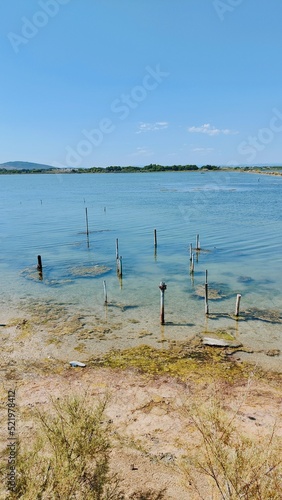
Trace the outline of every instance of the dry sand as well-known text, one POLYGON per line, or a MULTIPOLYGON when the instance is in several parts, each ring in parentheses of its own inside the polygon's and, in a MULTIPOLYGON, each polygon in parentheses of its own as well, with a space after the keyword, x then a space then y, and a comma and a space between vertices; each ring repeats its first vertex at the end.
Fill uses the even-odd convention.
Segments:
MULTIPOLYGON (((2 450, 6 447, 7 437, 7 413, 6 406, 8 389, 16 389, 17 430, 23 442, 31 439, 33 432, 32 408, 36 407, 45 413, 50 407, 50 398, 62 398, 67 394, 82 393, 86 391, 93 401, 107 395, 109 399, 106 411, 106 417, 111 423, 113 447, 111 458, 112 469, 118 472, 123 481, 122 485, 128 496, 134 491, 144 489, 165 490, 164 499, 182 500, 199 498, 190 487, 181 470, 181 459, 186 451, 187 443, 191 444, 195 438, 186 408, 194 402, 207 401, 218 393, 226 410, 232 417, 236 411, 235 422, 238 428, 255 439, 259 439, 270 432, 275 420, 277 424, 276 434, 282 437, 282 392, 278 375, 253 376, 235 383, 211 379, 199 384, 196 376, 188 377, 184 380, 166 375, 148 375, 131 368, 123 370, 96 366, 89 361, 85 368, 72 368, 69 364, 70 360, 82 360, 80 354, 70 336, 69 349, 64 345, 49 344, 44 341, 46 334, 45 325, 37 325, 36 332, 30 328, 29 320, 6 318, 7 322, 1 320, 0 330, 2 351, 1 376, 1 446, 2 450)), ((84 352, 82 358, 86 360, 88 354, 84 352)))

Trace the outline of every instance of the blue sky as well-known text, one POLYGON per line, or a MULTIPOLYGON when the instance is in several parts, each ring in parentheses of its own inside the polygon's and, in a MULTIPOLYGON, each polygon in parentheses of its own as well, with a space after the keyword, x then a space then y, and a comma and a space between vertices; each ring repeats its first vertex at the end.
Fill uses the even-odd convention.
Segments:
POLYGON ((0 109, 0 162, 23 160, 60 166, 81 167, 116 165, 175 164, 261 164, 282 163, 282 67, 281 63, 282 35, 282 0, 10 0, 1 2, 0 30, 1 80, 0 109))

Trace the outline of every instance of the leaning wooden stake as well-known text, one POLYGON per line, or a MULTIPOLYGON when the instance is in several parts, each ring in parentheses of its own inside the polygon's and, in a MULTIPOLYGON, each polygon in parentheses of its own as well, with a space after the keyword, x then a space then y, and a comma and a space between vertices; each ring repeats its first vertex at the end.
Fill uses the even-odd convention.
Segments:
POLYGON ((107 281, 103 280, 104 296, 104 304, 106 305, 108 302, 107 297, 107 293, 106 282, 107 281))
POLYGON ((205 280, 205 314, 208 315, 209 313, 208 295, 208 272, 206 269, 205 280))
POLYGON ((237 294, 236 305, 235 312, 235 316, 238 317, 239 315, 240 302, 241 298, 241 294, 237 294))
POLYGON ((161 282, 159 286, 160 292, 160 322, 163 326, 165 324, 164 313, 164 293, 167 287, 168 286, 164 283, 166 282, 161 282))
POLYGON ((86 232, 87 236, 89 235, 89 231, 88 220, 88 212, 87 208, 85 208, 86 220, 86 232))

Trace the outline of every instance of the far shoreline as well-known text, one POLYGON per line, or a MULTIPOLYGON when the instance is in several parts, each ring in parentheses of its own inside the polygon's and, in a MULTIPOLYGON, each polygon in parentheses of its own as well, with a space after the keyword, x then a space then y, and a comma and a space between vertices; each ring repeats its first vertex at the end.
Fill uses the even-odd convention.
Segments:
POLYGON ((58 168, 50 166, 43 166, 40 169, 40 164, 34 164, 39 166, 33 167, 32 163, 26 162, 10 162, 10 163, 0 165, 0 175, 20 175, 31 174, 29 175, 42 174, 56 175, 75 174, 128 174, 163 173, 172 172, 179 173, 188 172, 192 173, 223 172, 248 173, 263 175, 282 176, 282 166, 236 166, 223 166, 207 165, 199 166, 191 164, 183 165, 176 165, 166 166, 155 164, 146 165, 142 167, 132 166, 119 166, 97 167, 82 168, 78 167, 66 167, 58 168), (22 163, 26 166, 17 167, 13 168, 13 163, 17 164, 22 163))

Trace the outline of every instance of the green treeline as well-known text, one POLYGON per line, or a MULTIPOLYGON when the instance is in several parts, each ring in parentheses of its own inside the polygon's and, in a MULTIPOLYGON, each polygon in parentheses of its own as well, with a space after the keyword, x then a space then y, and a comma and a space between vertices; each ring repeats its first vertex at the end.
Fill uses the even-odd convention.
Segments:
POLYGON ((194 171, 218 171, 222 170, 237 171, 269 172, 281 172, 282 168, 281 166, 260 166, 262 167, 251 166, 229 167, 210 165, 204 165, 200 167, 196 165, 177 165, 165 166, 157 164, 150 164, 143 167, 129 166, 115 166, 101 167, 79 168, 55 168, 50 166, 50 169, 46 168, 8 168, 0 167, 0 174, 36 174, 40 173, 45 174, 65 174, 69 173, 73 174, 96 173, 135 173, 158 172, 194 171))
POLYGON ((152 164, 142 167, 127 166, 123 167, 119 166, 110 166, 105 168, 99 167, 93 167, 89 169, 76 169, 81 173, 87 173, 91 172, 96 173, 118 173, 120 172, 125 173, 148 172, 174 171, 189 171, 194 170, 192 171, 198 170, 197 165, 182 165, 164 166, 156 164, 152 164))
POLYGON ((48 173, 57 173, 58 171, 57 169, 51 168, 49 169, 51 170, 43 169, 10 169, 0 168, 0 175, 3 174, 9 175, 16 174, 29 174, 48 173))
POLYGON ((207 165, 200 167, 196 165, 179 165, 165 166, 157 164, 150 164, 143 167, 129 166, 111 166, 105 167, 77 168, 70 168, 66 167, 57 169, 53 167, 48 168, 22 168, 12 169, 0 168, 0 174, 36 174, 40 173, 44 174, 69 173, 77 174, 90 173, 130 173, 163 172, 188 171, 211 170, 220 170, 221 168, 217 166, 207 165))

